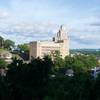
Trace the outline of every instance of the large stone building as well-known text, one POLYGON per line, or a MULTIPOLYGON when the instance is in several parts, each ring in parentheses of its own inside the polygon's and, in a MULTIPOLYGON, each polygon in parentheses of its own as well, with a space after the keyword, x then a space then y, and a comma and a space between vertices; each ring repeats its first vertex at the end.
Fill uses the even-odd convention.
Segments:
POLYGON ((66 30, 64 26, 61 26, 58 32, 57 33, 56 37, 54 37, 52 41, 34 41, 30 43, 30 60, 32 57, 35 58, 40 57, 41 58, 45 56, 46 55, 51 55, 54 51, 59 50, 62 57, 63 58, 68 55, 69 55, 69 36, 68 38, 66 30))

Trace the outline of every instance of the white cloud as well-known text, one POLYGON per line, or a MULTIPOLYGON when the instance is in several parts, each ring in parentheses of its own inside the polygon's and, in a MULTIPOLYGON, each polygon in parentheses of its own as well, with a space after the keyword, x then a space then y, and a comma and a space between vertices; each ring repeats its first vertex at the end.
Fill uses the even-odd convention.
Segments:
POLYGON ((9 16, 9 13, 5 11, 0 11, 0 18, 4 18, 9 16))
POLYGON ((20 23, 22 24, 18 23, 16 24, 9 25, 9 26, 5 28, 7 29, 5 29, 1 27, 0 30, 0 36, 2 36, 7 39, 10 39, 14 41, 18 44, 21 43, 30 42, 36 40, 47 40, 48 38, 52 38, 52 35, 56 34, 54 32, 57 28, 58 26, 52 23, 20 23))

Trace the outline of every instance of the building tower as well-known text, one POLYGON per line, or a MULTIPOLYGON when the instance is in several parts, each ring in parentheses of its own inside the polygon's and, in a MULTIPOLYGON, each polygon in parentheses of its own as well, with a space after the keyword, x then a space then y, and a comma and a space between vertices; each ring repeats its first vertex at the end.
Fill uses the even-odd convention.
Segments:
POLYGON ((62 58, 63 58, 68 55, 69 55, 69 37, 67 36, 67 32, 65 27, 62 25, 61 24, 59 31, 57 33, 57 37, 56 42, 59 43, 60 47, 60 53, 62 54, 62 58))

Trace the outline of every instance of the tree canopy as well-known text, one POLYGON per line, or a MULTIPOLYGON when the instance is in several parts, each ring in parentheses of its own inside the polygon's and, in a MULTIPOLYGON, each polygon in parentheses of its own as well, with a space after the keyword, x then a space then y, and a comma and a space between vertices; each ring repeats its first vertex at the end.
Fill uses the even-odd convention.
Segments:
POLYGON ((72 56, 67 56, 65 59, 65 67, 67 68, 71 68, 75 70, 73 71, 86 71, 90 70, 90 69, 98 66, 98 62, 95 56, 89 55, 76 55, 74 56, 70 57, 72 56))
POLYGON ((4 43, 4 41, 3 37, 0 36, 0 48, 2 48, 4 43))
POLYGON ((6 41, 3 37, 0 36, 0 48, 4 48, 9 50, 13 47, 15 46, 15 42, 11 40, 7 39, 6 41))
POLYGON ((19 46, 18 44, 18 48, 21 49, 19 50, 25 52, 29 52, 29 49, 28 44, 21 44, 19 46))
POLYGON ((25 63, 21 60, 19 60, 15 58, 12 63, 8 65, 8 69, 7 74, 6 76, 0 76, 0 99, 3 100, 45 100, 91 100, 91 99, 95 100, 99 100, 100 98, 100 76, 94 79, 90 74, 85 71, 91 68, 90 66, 91 65, 94 66, 96 65, 93 63, 91 63, 95 61, 95 58, 91 58, 91 56, 89 56, 81 57, 84 55, 77 55, 72 57, 70 56, 65 58, 65 61, 63 58, 63 60, 65 63, 65 69, 71 68, 75 70, 76 72, 76 74, 75 75, 71 77, 64 75, 60 76, 60 75, 55 75, 55 77, 52 77, 52 72, 53 67, 57 68, 56 73, 58 70, 58 74, 60 74, 59 71, 60 70, 61 70, 63 65, 62 62, 58 62, 57 59, 56 57, 56 60, 57 62, 52 61, 50 57, 46 56, 42 59, 38 58, 33 58, 29 63, 25 63), (78 73, 77 69, 82 70, 83 70, 83 73, 78 73), (59 67, 55 67, 54 63, 58 66, 59 67), (87 66, 85 69, 84 65, 88 65, 87 66), (89 61, 90 63, 90 65, 89 66, 89 61), (60 65, 58 64, 61 63, 60 65), (88 64, 87 62, 88 60, 88 64), (62 63, 62 67, 61 65, 62 63))
POLYGON ((8 39, 6 41, 5 39, 4 46, 5 48, 10 49, 12 49, 10 48, 15 46, 15 43, 12 41, 8 39))
POLYGON ((4 68, 7 67, 7 64, 5 60, 0 58, 0 68, 4 68))

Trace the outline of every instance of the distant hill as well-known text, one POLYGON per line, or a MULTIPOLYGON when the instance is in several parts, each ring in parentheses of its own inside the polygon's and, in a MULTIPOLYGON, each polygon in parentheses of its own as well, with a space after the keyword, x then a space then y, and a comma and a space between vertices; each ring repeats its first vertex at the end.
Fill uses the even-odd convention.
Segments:
POLYGON ((90 55, 100 56, 100 49, 71 49, 70 52, 74 54, 77 53, 87 54, 89 55, 92 54, 90 55))

